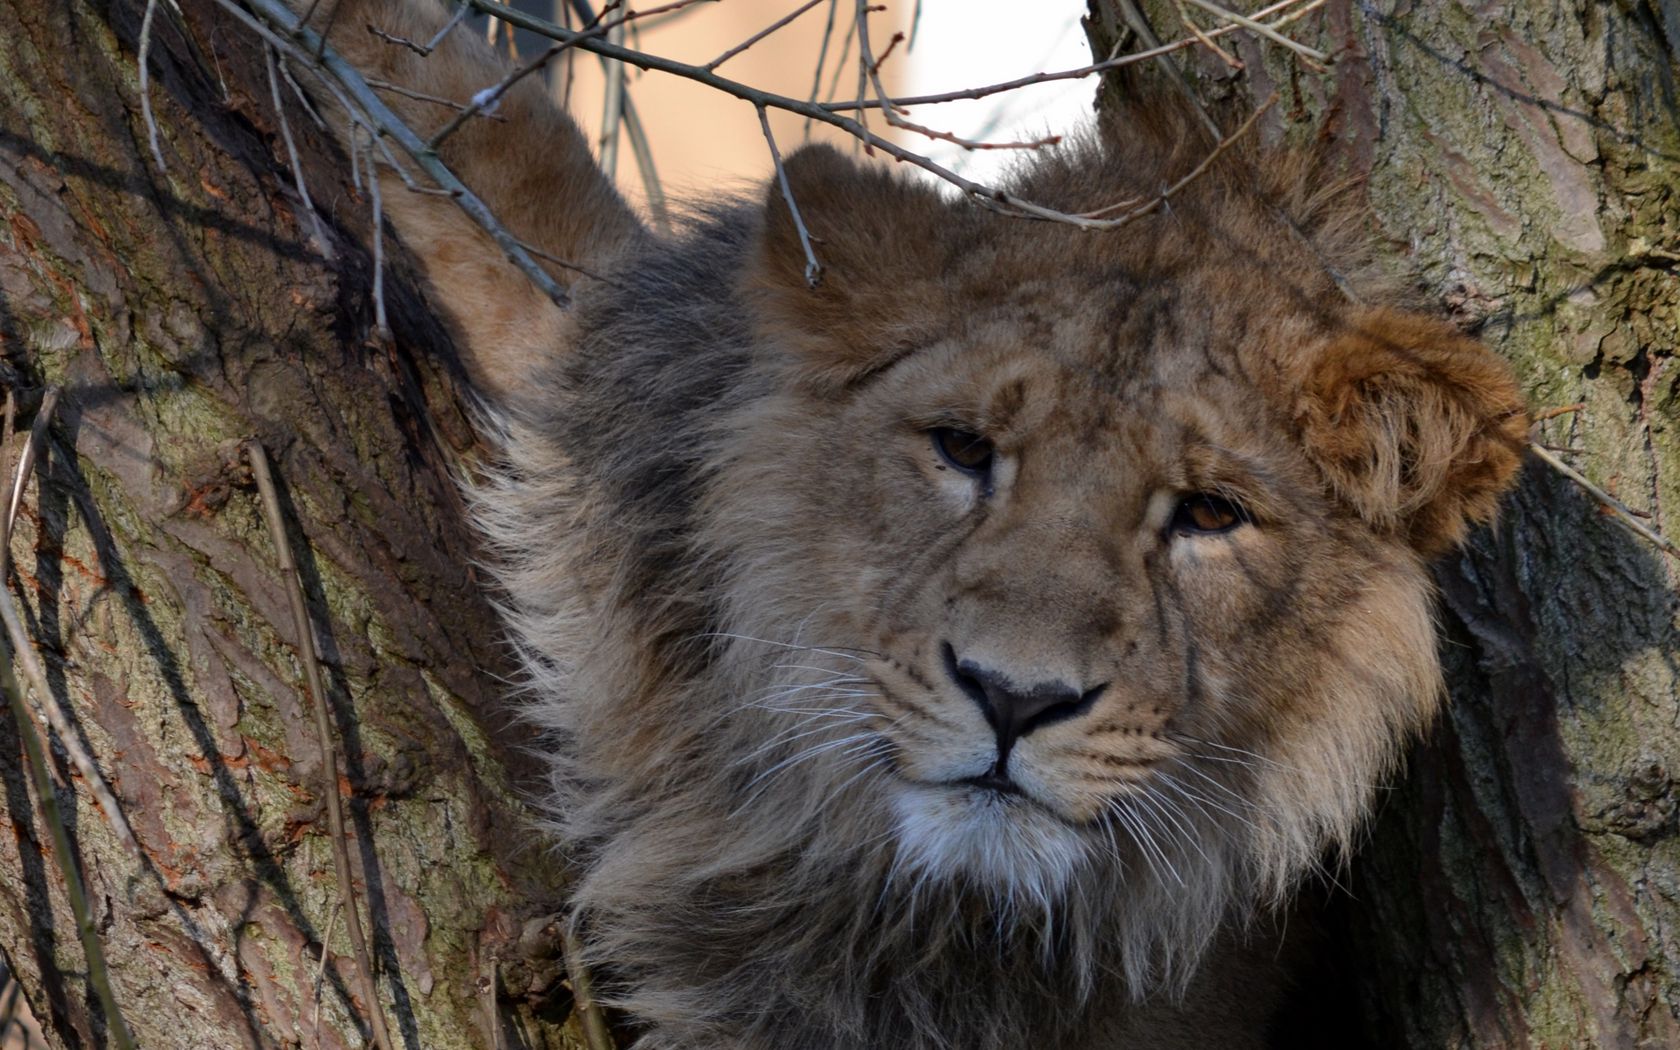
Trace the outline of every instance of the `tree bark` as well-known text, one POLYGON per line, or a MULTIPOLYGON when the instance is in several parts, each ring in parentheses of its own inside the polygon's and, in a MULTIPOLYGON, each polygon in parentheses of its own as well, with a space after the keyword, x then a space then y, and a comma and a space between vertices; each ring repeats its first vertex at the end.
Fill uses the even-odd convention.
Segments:
MULTIPOLYGON (((136 80, 142 0, 0 4, 0 336, 7 385, 24 399, 51 383, 65 391, 12 545, 12 584, 56 694, 117 795, 144 851, 139 862, 126 856, 59 751, 59 790, 126 1023, 143 1048, 360 1047, 370 1031, 322 807, 328 790, 345 800, 354 884, 394 1045, 414 1048, 571 1045, 553 930, 540 907, 556 900, 560 864, 531 834, 511 717, 498 701, 509 666, 463 518, 451 468, 475 447, 462 386, 435 321, 402 275, 385 275, 395 341, 371 341, 367 207, 283 80, 280 85, 325 230, 318 239, 293 187, 258 39, 205 0, 157 4, 151 36, 151 91, 165 171, 152 161, 136 80), (272 459, 327 682, 342 776, 325 785, 284 581, 239 444, 255 436, 272 459)), ((16 724, 0 720, 0 943, 56 1047, 107 1046, 51 847, 24 772, 16 724)))
MULTIPOLYGON (((1680 642, 1677 561, 1619 525, 1592 496, 1534 458, 1500 522, 1438 568, 1452 705, 1386 798, 1332 908, 1333 942, 1300 989, 1306 1011, 1361 1027, 1370 1046, 1424 1048, 1680 1047, 1680 849, 1675 778, 1680 777, 1680 642), (1345 992, 1356 1010, 1336 1009, 1345 992)), ((1366 179, 1379 228, 1424 290, 1516 366, 1536 410, 1582 405, 1541 424, 1536 435, 1578 470, 1648 517, 1646 526, 1680 536, 1680 366, 1675 359, 1680 319, 1680 123, 1674 78, 1680 57, 1680 8, 1669 0, 1553 5, 1504 0, 1475 4, 1331 1, 1315 44, 1334 59, 1328 75, 1306 73, 1285 51, 1239 38, 1240 77, 1204 53, 1194 63, 1203 96, 1282 97, 1261 133, 1303 143, 1329 143, 1351 175, 1366 179)), ((1150 5, 1164 36, 1178 30, 1175 4, 1150 5)))

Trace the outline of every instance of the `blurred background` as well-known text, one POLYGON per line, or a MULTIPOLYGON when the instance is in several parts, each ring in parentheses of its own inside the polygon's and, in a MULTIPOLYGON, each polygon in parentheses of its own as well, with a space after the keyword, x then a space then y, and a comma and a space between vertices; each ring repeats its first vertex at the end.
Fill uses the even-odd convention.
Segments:
MULTIPOLYGON (((896 34, 905 34, 880 64, 884 85, 894 97, 933 94, 1086 65, 1091 61, 1080 21, 1084 0, 1043 0, 1029 5, 1001 0, 887 0, 869 21, 873 54, 880 58, 896 34)), ((750 190, 772 170, 754 106, 681 77, 630 69, 626 89, 645 125, 656 169, 667 194, 677 201, 750 190)), ((724 63, 716 72, 752 86, 801 99, 844 100, 858 97, 858 53, 851 29, 856 12, 853 0, 822 0, 790 23, 724 63)), ((906 119, 967 139, 994 141, 1033 140, 1077 126, 1089 115, 1095 79, 1047 83, 982 99, 915 107, 906 119)), ((799 8, 800 0, 711 0, 629 23, 625 45, 635 49, 702 66, 799 8)), ((556 59, 548 72, 550 89, 565 101, 600 149, 604 78, 599 57, 572 48, 556 59)), ((1019 150, 973 150, 886 126, 878 113, 871 113, 870 128, 973 179, 992 179, 1019 150)), ((856 140, 790 113, 771 111, 772 130, 784 155, 808 139, 826 139, 853 148, 856 140)), ((574 28, 582 24, 570 0, 518 0, 516 7, 574 28)), ((615 174, 622 189, 637 202, 645 201, 641 176, 627 142, 620 147, 615 174)), ((521 31, 512 44, 528 61, 550 42, 521 31)))

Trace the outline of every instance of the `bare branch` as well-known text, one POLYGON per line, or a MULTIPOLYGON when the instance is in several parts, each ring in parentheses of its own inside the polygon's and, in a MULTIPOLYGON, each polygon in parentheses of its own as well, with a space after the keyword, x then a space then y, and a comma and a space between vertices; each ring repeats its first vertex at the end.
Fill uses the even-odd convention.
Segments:
MULTIPOLYGON (((619 134, 621 129, 627 70, 622 62, 609 64, 606 73, 598 164, 609 183, 616 180, 619 134)), ((623 19, 612 24, 608 36, 608 41, 622 46, 625 39, 623 19)))
MULTIPOLYGON (((1201 42, 1192 37, 1163 44, 1156 48, 1131 52, 1088 65, 1060 71, 1039 73, 993 84, 928 95, 895 98, 892 104, 901 109, 917 106, 979 99, 1040 84, 1081 79, 1197 46, 1201 42)), ((1270 24, 1277 29, 1324 5, 1328 0, 1283 0, 1255 14, 1258 18, 1301 4, 1298 9, 1270 24)), ((861 103, 847 100, 820 103, 821 108, 833 112, 880 108, 879 100, 866 100, 861 103)), ((1211 39, 1239 31, 1241 26, 1226 25, 1205 31, 1204 35, 1211 39)))
MULTIPOLYGON (((1162 191, 1159 195, 1147 202, 1128 211, 1117 220, 1123 223, 1142 216, 1165 204, 1177 193, 1203 175, 1230 146, 1248 132, 1257 122, 1261 116, 1279 101, 1279 94, 1274 91, 1231 135, 1221 139, 1196 167, 1162 191)), ((1127 205, 1123 203, 1083 214, 1085 218, 1098 218, 1127 205)))
POLYGON ((1597 500, 1603 509, 1623 525, 1664 552, 1680 559, 1680 547, 1639 520, 1640 514, 1592 482, 1539 443, 1530 441, 1528 448, 1533 454, 1566 478, 1573 482, 1597 500))
MULTIPOLYGON (((757 89, 702 68, 597 39, 590 39, 546 20, 490 0, 466 0, 477 9, 528 30, 563 42, 575 40, 578 47, 648 70, 667 73, 695 81, 758 106, 798 113, 847 132, 869 147, 920 168, 953 185, 972 198, 1006 214, 1065 223, 1093 231, 1116 229, 1136 217, 1131 215, 1110 219, 1093 219, 1056 210, 1017 197, 1000 189, 973 182, 927 157, 873 133, 858 120, 843 116, 824 106, 757 89)), ((278 0, 250 0, 266 6, 278 0)), ((1130 55, 1127 60, 1140 60, 1138 55, 1130 55)))
POLYGON ((108 1037, 117 1050, 135 1050, 135 1045, 117 1004, 99 935, 77 865, 68 831, 58 804, 43 745, 30 719, 11 661, 0 645, 0 691, 4 692, 25 751, 26 759, 42 820, 47 826, 86 961, 88 982, 93 988, 105 1015, 108 1037))
POLYGON ((615 1050, 615 1043, 599 1007, 594 998, 592 978, 582 956, 582 944, 576 929, 577 920, 574 916, 564 921, 562 928, 562 950, 569 981, 572 987, 574 1008, 580 1020, 589 1050, 615 1050))
POLYGON ((167 172, 159 142, 159 131, 151 105, 150 88, 149 56, 152 30, 158 0, 148 0, 143 18, 138 44, 137 64, 142 113, 147 130, 149 148, 160 172, 167 172))
POLYGON ((1180 22, 1203 46, 1213 53, 1232 71, 1242 71, 1246 64, 1219 46, 1191 16, 1186 4, 1186 0, 1175 0, 1176 7, 1180 22))
MULTIPOLYGON (((623 117, 624 127, 638 169, 651 218, 660 231, 669 230, 669 211, 666 197, 655 164, 650 140, 631 96, 626 92, 623 102, 623 117)), ((572 0, 562 8, 575 11, 586 24, 598 21, 587 0, 572 0)), ((665 24, 665 20, 680 16, 694 7, 685 6, 645 23, 638 21, 638 25, 665 24)), ((604 74, 609 70, 611 61, 602 56, 597 56, 604 74)))
MULTIPOLYGON (((1158 54, 1155 59, 1159 67, 1178 92, 1200 118, 1204 128, 1213 140, 1218 141, 1221 133, 1217 123, 1213 120, 1189 82, 1184 71, 1164 54, 1158 54)), ((1134 0, 1117 0, 1118 9, 1126 25, 1134 33, 1145 48, 1160 53, 1163 45, 1146 16, 1134 0)))
POLYGON ((371 954, 364 936, 359 915, 338 784, 337 750, 318 656, 315 648, 313 628, 285 525, 285 520, 264 448, 254 439, 245 442, 246 455, 259 491, 263 511, 290 603, 298 654, 312 707, 321 755, 322 801, 329 821, 337 880, 374 1043, 381 1050, 393 1050, 378 994, 371 954))
POLYGON ((1207 0, 1184 0, 1228 23, 1244 28, 1289 49, 1310 62, 1321 64, 1329 60, 1326 54, 1283 35, 1271 27, 1253 18, 1230 11, 1207 0))
POLYGON ((297 40, 295 45, 246 12, 233 0, 215 0, 218 6, 293 57, 300 57, 324 75, 323 82, 343 99, 345 106, 378 136, 392 138, 415 163, 470 216, 503 251, 507 258, 555 303, 563 308, 570 304, 565 291, 529 255, 488 209, 400 118, 389 109, 355 69, 309 27, 302 25, 281 0, 245 0, 253 9, 297 40), (299 48, 318 49, 321 57, 318 64, 299 48))
POLYGON ((562 268, 618 288, 624 288, 621 284, 603 275, 552 254, 531 244, 521 241, 521 245, 533 255, 562 268))
POLYGON ((808 230, 805 225, 788 181, 780 153, 775 143, 765 107, 760 106, 756 109, 762 130, 772 157, 775 175, 795 226, 806 260, 804 275, 808 287, 815 288, 821 281, 822 267, 814 252, 808 230))
MULTIPOLYGON (((563 41, 548 48, 535 59, 511 72, 496 84, 477 93, 469 104, 460 107, 460 112, 426 141, 427 148, 435 152, 443 141, 476 115, 493 112, 500 100, 512 86, 531 74, 545 67, 553 58, 575 46, 582 39, 606 35, 622 40, 621 30, 625 23, 636 18, 683 8, 695 3, 710 2, 714 0, 674 0, 674 2, 643 12, 628 12, 619 18, 608 22, 598 22, 571 40, 563 41)), ((616 104, 622 114, 622 84, 620 80, 620 99, 616 104)), ((616 105, 609 99, 609 109, 616 105)), ((609 97, 612 85, 609 76, 609 97)), ((616 129, 612 140, 616 142, 616 129)))
MULTIPOLYGON (((396 83, 373 77, 366 77, 368 84, 377 90, 386 91, 419 101, 427 102, 460 111, 469 108, 472 103, 464 103, 414 90, 396 83)), ((506 118, 498 114, 481 110, 478 115, 486 119, 505 123, 506 118)))
POLYGON ((292 169, 295 186, 310 222, 317 244, 323 256, 330 261, 334 256, 334 251, 323 224, 308 191, 298 153, 289 127, 281 97, 273 47, 265 47, 264 52, 272 101, 279 127, 292 169))
POLYGON ((442 41, 454 29, 470 14, 471 9, 463 5, 457 8, 455 13, 447 23, 423 46, 406 38, 390 34, 376 27, 368 26, 368 32, 391 43, 409 48, 423 57, 429 56, 442 41))
MULTIPOLYGON (((828 55, 840 0, 829 0, 828 14, 820 44, 812 82, 810 101, 816 103, 828 55)), ((841 62, 845 61, 842 55, 841 62)))
MULTIPOLYGON (((373 281, 373 299, 375 310, 375 336, 381 342, 389 342, 391 335, 387 320, 384 292, 383 212, 380 181, 377 170, 377 161, 370 147, 367 160, 368 180, 372 211, 372 241, 374 270, 373 281)), ((352 153, 358 152, 358 143, 352 138, 352 153)))
POLYGON ((745 51, 766 37, 785 27, 825 0, 807 0, 805 4, 726 51, 700 68, 710 71, 715 69, 729 59, 745 51))
POLYGON ((306 93, 294 78, 284 57, 280 56, 278 60, 278 66, 282 77, 292 89, 294 96, 319 130, 327 131, 327 124, 311 103, 306 93))
POLYGON ((1582 411, 1586 407, 1584 402, 1578 402, 1572 404, 1554 407, 1534 412, 1531 416, 1531 423, 1536 425, 1544 421, 1561 416, 1582 411))
POLYGON ((49 727, 95 801, 119 844, 132 859, 139 860, 143 854, 111 788, 76 732, 49 681, 3 581, 10 573, 10 539, 22 498, 45 440, 60 394, 58 388, 49 388, 43 397, 13 478, 10 503, 0 527, 0 614, 17 663, 34 698, 38 719, 49 727))
POLYGON ((668 204, 655 165, 650 141, 631 97, 627 92, 623 100, 624 129, 634 156, 647 200, 648 209, 655 224, 662 231, 668 230, 670 226, 668 204))

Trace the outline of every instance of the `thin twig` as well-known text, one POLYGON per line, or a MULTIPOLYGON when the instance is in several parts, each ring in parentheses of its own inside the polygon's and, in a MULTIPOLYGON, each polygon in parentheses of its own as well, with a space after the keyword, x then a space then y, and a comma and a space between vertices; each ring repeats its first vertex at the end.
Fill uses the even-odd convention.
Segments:
MULTIPOLYGON (((834 103, 838 95, 838 87, 855 37, 856 27, 855 19, 847 19, 847 32, 842 40, 839 56, 836 61, 826 96, 829 103, 834 103)), ((803 125, 803 137, 809 140, 813 118, 807 115, 803 125)), ((816 105, 815 86, 811 103, 816 105)), ((830 105, 823 108, 832 108, 830 105)))
POLYGON ((623 114, 624 128, 642 183, 650 215, 656 227, 664 233, 670 229, 669 208, 655 164, 650 140, 631 97, 627 92, 623 100, 623 114))
MULTIPOLYGON (((342 908, 341 902, 335 901, 329 915, 329 920, 322 937, 320 954, 312 986, 314 1002, 312 1013, 312 1032, 318 1036, 322 999, 321 995, 326 965, 330 950, 330 941, 342 908)), ((311 869, 313 866, 313 857, 308 859, 311 869)))
MULTIPOLYGON (((375 310, 375 336, 382 343, 388 342, 391 337, 387 320, 383 281, 384 269, 383 228, 384 224, 380 180, 377 169, 377 160, 369 148, 367 166, 372 212, 373 284, 373 299, 375 310)), ((352 141, 352 151, 356 150, 356 143, 352 141)))
MULTIPOLYGON (((812 86, 809 101, 813 103, 817 101, 821 85, 824 68, 830 47, 839 4, 839 0, 829 0, 828 14, 820 44, 812 82, 812 86)), ((806 123, 808 129, 809 119, 806 123)))
POLYGON ((788 181, 780 153, 776 145, 765 108, 759 105, 757 112, 765 139, 772 157, 775 175, 792 219, 806 259, 804 275, 807 286, 814 289, 819 285, 823 269, 813 250, 811 239, 800 212, 788 181))
MULTIPOLYGON (((616 181, 617 158, 626 86, 627 67, 621 62, 615 62, 606 70, 598 164, 609 183, 616 181)), ((607 38, 611 43, 623 46, 625 38, 624 20, 620 19, 612 25, 607 38)))
MULTIPOLYGON (((358 147, 363 127, 352 117, 347 123, 348 140, 352 145, 350 152, 352 186, 359 192, 364 189, 361 168, 361 151, 358 147)), ((370 169, 369 176, 376 177, 376 173, 370 169)))
POLYGON ((0 646, 0 691, 4 692, 23 745, 42 820, 48 826, 55 854, 86 961, 88 983, 92 986, 104 1012, 108 1039, 119 1050, 135 1050, 135 1044, 117 1004, 101 942, 50 775, 44 748, 28 713, 22 690, 4 646, 0 646))
POLYGON ((455 29, 471 12, 471 8, 463 5, 456 9, 455 13, 427 44, 420 45, 406 38, 390 34, 370 24, 367 29, 373 35, 394 44, 407 47, 423 57, 429 56, 449 33, 455 29))
POLYGON ((302 47, 292 44, 232 0, 215 0, 219 7, 279 47, 295 55, 319 47, 320 59, 315 68, 329 75, 322 81, 343 99, 346 109, 359 114, 360 120, 382 138, 391 138, 500 247, 509 260, 557 305, 563 308, 570 304, 565 290, 519 246, 519 242, 501 225, 481 199, 471 192, 436 155, 427 150, 419 136, 389 109, 357 71, 311 29, 301 24, 282 0, 245 0, 263 17, 295 38, 302 47))
MULTIPOLYGON (((143 854, 105 777, 83 745, 45 674, 7 589, 0 584, 0 614, 17 663, 35 699, 37 718, 48 726, 96 802, 114 836, 129 857, 138 861, 143 854)), ((10 505, 0 526, 0 581, 10 576, 10 540, 23 493, 32 474, 59 397, 58 388, 47 389, 14 475, 10 505)))
POLYGON ((278 58, 278 64, 281 75, 292 89, 294 96, 318 129, 324 132, 328 130, 326 122, 316 110, 310 101, 306 93, 294 78, 284 57, 278 58))
MULTIPOLYGON (((467 108, 472 103, 462 103, 449 99, 414 90, 399 84, 373 77, 367 77, 368 84, 378 90, 391 92, 409 98, 438 105, 459 111, 467 108)), ((481 111, 481 115, 486 119, 506 123, 506 118, 500 114, 481 111)))
POLYGON ((486 974, 480 980, 481 999, 490 1036, 490 1050, 503 1050, 502 1026, 498 1003, 499 981, 497 958, 494 950, 486 953, 486 974))
POLYGON ((560 267, 623 290, 623 285, 606 276, 554 255, 527 242, 520 241, 521 245, 529 252, 535 256, 560 267))
POLYGON ((281 96, 276 65, 276 53, 274 47, 266 47, 264 51, 272 102, 293 173, 295 185, 314 232, 315 239, 323 256, 330 261, 334 256, 334 251, 307 188, 301 163, 289 126, 281 96))
MULTIPOLYGON (((901 109, 918 106, 979 99, 1040 84, 1082 79, 1101 73, 1146 61, 1199 45, 1200 40, 1186 38, 1153 48, 1119 55, 1083 66, 1059 71, 1037 73, 1012 80, 935 94, 894 98, 892 104, 901 109)), ((880 108, 879 100, 869 99, 860 103, 850 100, 818 103, 820 108, 833 112, 880 108)), ((1304 5, 1271 23, 1275 29, 1323 6, 1328 0, 1308 0, 1304 5)), ((1283 0, 1257 13, 1254 17, 1265 16, 1301 3, 1301 0, 1283 0)), ((1238 25, 1226 25, 1205 31, 1208 38, 1215 38, 1242 30, 1238 25)), ((831 97, 836 89, 832 85, 828 93, 831 97)))
MULTIPOLYGON (((953 185, 978 202, 1005 214, 1057 222, 1092 231, 1115 230, 1136 218, 1133 214, 1111 219, 1094 219, 1049 208, 966 178, 927 157, 872 132, 858 120, 846 118, 824 106, 754 88, 699 67, 595 39, 579 39, 578 47, 648 70, 667 73, 695 81, 752 104, 802 114, 845 131, 869 147, 920 168, 953 185)), ((465 0, 479 10, 504 19, 521 28, 562 41, 582 36, 548 21, 490 0, 465 0)), ((1123 57, 1130 62, 1145 56, 1139 53, 1123 57)), ((277 0, 251 0, 255 3, 270 4, 277 0)), ((868 73, 860 62, 860 72, 868 73)))
POLYGON ((1158 66, 1195 113, 1199 116, 1206 131, 1214 141, 1218 141, 1221 133, 1217 123, 1213 120, 1189 82, 1184 71, 1162 52, 1163 45, 1147 17, 1134 0, 1117 0, 1117 5, 1123 21, 1146 49, 1157 53, 1156 59, 1158 66))
POLYGON ((336 745, 312 625, 299 574, 286 531, 285 521, 265 450, 258 440, 250 439, 244 444, 289 600, 297 647, 313 712, 322 762, 322 792, 331 834, 336 874, 344 907, 345 921, 352 945, 373 1038, 378 1050, 393 1050, 378 994, 371 956, 361 926, 339 791, 336 745))
POLYGON ((589 1050, 615 1050, 615 1043, 599 1006, 594 999, 592 978, 584 961, 581 941, 576 930, 577 917, 573 916, 562 924, 562 951, 566 969, 573 993, 574 1009, 580 1020, 589 1050))
MULTIPOLYGON (((890 39, 886 48, 870 65, 871 76, 877 76, 887 59, 895 49, 898 44, 904 42, 905 34, 900 31, 894 33, 890 39)), ((891 112, 898 107, 888 105, 884 110, 891 112)))
POLYGON ((1053 135, 1030 141, 990 142, 968 139, 911 122, 902 117, 903 107, 894 102, 886 93, 880 73, 883 64, 896 45, 904 39, 903 32, 895 33, 884 52, 878 58, 872 55, 868 33, 867 16, 873 9, 866 0, 857 0, 856 28, 862 72, 873 86, 883 114, 891 126, 930 138, 950 142, 966 150, 1009 149, 1035 149, 1060 143, 1061 136, 1053 135))
POLYGON ((1186 6, 1186 0, 1175 0, 1180 23, 1205 47, 1216 55, 1229 69, 1239 72, 1245 68, 1245 64, 1239 59, 1222 48, 1211 38, 1191 16, 1186 6))
POLYGON ((137 64, 142 113, 147 130, 149 147, 160 172, 167 172, 159 142, 159 130, 151 105, 149 59, 152 29, 158 0, 147 0, 139 37, 137 64))
MULTIPOLYGON (((1232 134, 1219 140, 1213 149, 1206 154, 1196 167, 1169 186, 1148 202, 1134 207, 1119 218, 1121 222, 1129 221, 1146 214, 1166 203, 1175 195, 1206 172, 1231 145, 1242 137, 1256 124, 1260 117, 1279 101, 1279 94, 1274 91, 1232 134)), ((1125 206, 1131 202, 1126 202, 1083 214, 1089 218, 1101 218, 1104 214, 1125 206)))
POLYGON ((5 574, 9 561, 9 541, 22 501, 24 492, 60 396, 59 387, 49 387, 45 392, 31 428, 29 438, 21 454, 17 469, 13 478, 3 526, 0 530, 0 576, 5 574))
POLYGON ((803 5, 726 51, 702 67, 708 71, 714 70, 729 59, 747 50, 758 42, 788 25, 825 0, 808 0, 803 5))
POLYGON ((1326 54, 1283 35, 1271 27, 1253 18, 1230 11, 1207 0, 1186 0, 1186 1, 1231 24, 1239 26, 1285 47, 1313 63, 1323 63, 1329 59, 1326 54))
POLYGON ((1531 425, 1557 417, 1582 411, 1586 407, 1584 401, 1573 404, 1555 407, 1537 411, 1531 415, 1531 425))
MULTIPOLYGON (((650 139, 632 98, 627 92, 623 101, 624 129, 636 162, 651 219, 662 233, 670 229, 669 207, 655 163, 650 139)), ((593 24, 599 20, 587 0, 556 0, 563 10, 575 12, 584 23, 593 24)), ((659 18, 666 18, 679 16, 694 8, 686 5, 659 18)), ((604 76, 610 71, 610 61, 603 56, 597 56, 604 76)), ((656 23, 638 21, 636 25, 651 25, 656 23)), ((568 51, 568 68, 572 53, 568 51)))
MULTIPOLYGON (((894 158, 920 168, 953 185, 981 203, 1010 215, 1060 222, 1093 231, 1116 229, 1131 220, 1127 218, 1095 220, 1045 207, 966 178, 928 158, 869 131, 860 121, 839 115, 818 104, 763 91, 697 67, 660 56, 621 47, 599 39, 580 39, 577 46, 641 68, 685 77, 756 105, 797 113, 838 128, 894 158)), ((490 0, 466 0, 476 8, 541 35, 562 41, 582 36, 546 20, 490 0)), ((278 0, 250 0, 265 5, 278 0)))
MULTIPOLYGON (((16 391, 8 386, 5 396, 3 414, 0 418, 0 477, 10 477, 12 469, 10 446, 15 427, 16 415, 16 391)), ((1 536, 5 537, 8 542, 0 543, 0 582, 6 577, 10 553, 9 537, 15 520, 15 513, 12 508, 16 500, 10 500, 4 512, 1 536)))
POLYGON ((1528 447, 1531 452, 1559 473, 1576 484, 1592 496, 1622 524, 1669 555, 1680 558, 1680 547, 1639 520, 1637 512, 1589 480, 1538 443, 1530 442, 1528 447))
POLYGON ((443 141, 476 115, 493 113, 501 98, 517 83, 531 74, 545 67, 553 58, 575 46, 582 40, 592 37, 611 34, 621 29, 626 22, 642 16, 677 9, 708 0, 673 0, 673 2, 644 12, 627 12, 620 18, 593 26, 573 39, 561 42, 544 50, 537 58, 515 69, 494 85, 478 92, 468 104, 459 107, 461 111, 427 140, 426 147, 435 152, 443 141))
MULTIPOLYGON (((52 694, 6 587, 0 582, 0 618, 4 619, 11 654, 0 644, 0 691, 4 691, 24 750, 43 823, 47 825, 85 959, 88 981, 100 1003, 105 1019, 107 1037, 118 1050, 136 1050, 134 1042, 117 1003, 101 941, 54 786, 44 746, 15 672, 13 657, 29 679, 40 706, 124 848, 131 857, 139 857, 139 848, 101 775, 79 743, 52 694)), ((20 456, 14 493, 21 493, 34 458, 31 451, 43 436, 58 392, 51 388, 45 396, 24 454, 20 456)), ((15 502, 0 527, 0 548, 9 553, 11 524, 15 516, 15 502)), ((5 421, 7 439, 15 416, 15 404, 9 393, 5 421)))

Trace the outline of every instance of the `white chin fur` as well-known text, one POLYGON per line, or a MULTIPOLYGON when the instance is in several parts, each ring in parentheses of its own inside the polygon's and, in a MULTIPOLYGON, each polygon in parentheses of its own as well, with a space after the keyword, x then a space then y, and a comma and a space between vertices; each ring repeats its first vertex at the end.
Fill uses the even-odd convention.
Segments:
POLYGON ((894 874, 912 885, 923 882, 965 882, 1007 905, 1050 909, 1063 896, 1079 863, 1087 856, 1085 839, 1060 820, 1023 798, 1007 798, 968 788, 908 784, 900 787, 893 800, 899 853, 894 874))

